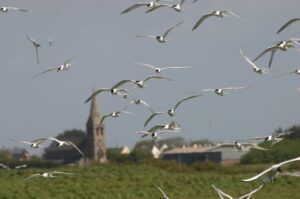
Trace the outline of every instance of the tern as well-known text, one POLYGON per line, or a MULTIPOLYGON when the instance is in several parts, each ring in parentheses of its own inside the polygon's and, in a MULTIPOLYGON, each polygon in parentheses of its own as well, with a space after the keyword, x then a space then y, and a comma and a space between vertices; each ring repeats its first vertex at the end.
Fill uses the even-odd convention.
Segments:
POLYGON ((281 27, 280 26, 279 30, 275 33, 278 34, 282 31, 287 27, 293 23, 294 23, 300 20, 300 18, 294 18, 292 19, 287 22, 281 27))
POLYGON ((147 2, 141 3, 137 3, 124 10, 124 11, 120 13, 123 14, 124 14, 131 11, 136 9, 140 7, 148 7, 146 8, 150 9, 159 5, 160 0, 156 0, 154 1, 147 2))
POLYGON ((270 145, 272 146, 277 143, 281 141, 286 137, 292 133, 295 133, 293 132, 285 132, 281 133, 276 133, 266 136, 258 137, 254 137, 254 139, 259 140, 259 139, 263 139, 265 141, 271 141, 272 144, 270 145))
POLYGON ((253 62, 254 62, 264 55, 269 52, 271 52, 269 62, 269 68, 271 67, 275 53, 277 50, 286 51, 291 48, 292 48, 296 47, 292 44, 296 42, 294 39, 289 39, 291 40, 287 40, 279 42, 276 44, 267 48, 254 59, 253 62))
POLYGON ((242 143, 235 141, 237 142, 231 143, 227 143, 221 144, 210 149, 210 151, 212 150, 226 148, 232 148, 240 152, 245 151, 247 151, 251 149, 252 147, 252 149, 263 150, 270 150, 265 148, 260 147, 255 144, 251 143, 242 143))
POLYGON ((224 94, 230 94, 225 91, 230 90, 240 90, 250 88, 250 86, 242 86, 240 87, 232 87, 218 88, 204 89, 200 91, 207 91, 214 92, 218 95, 220 96, 224 96, 224 94))
POLYGON ((156 39, 159 43, 165 43, 169 40, 166 40, 166 38, 171 31, 183 23, 184 23, 183 21, 175 25, 170 28, 162 35, 157 36, 147 35, 138 35, 135 37, 145 37, 152 38, 156 39))
POLYGON ((66 175, 76 175, 72 173, 61 172, 57 171, 52 171, 50 172, 44 172, 37 174, 33 174, 26 178, 26 180, 28 180, 35 177, 39 177, 50 178, 58 177, 55 175, 59 174, 66 175))
POLYGON ((138 134, 142 134, 141 138, 142 138, 146 137, 150 135, 151 136, 154 143, 157 143, 158 138, 159 140, 159 135, 162 133, 166 132, 164 131, 153 132, 143 131, 139 131, 135 133, 138 134))
POLYGON ((123 113, 132 115, 133 113, 125 111, 122 110, 122 111, 113 112, 107 115, 105 115, 101 118, 100 125, 103 124, 104 120, 108 117, 116 118, 121 117, 119 116, 123 113))
POLYGON ((56 142, 57 143, 56 145, 58 148, 64 146, 70 146, 74 148, 84 157, 86 157, 85 155, 73 142, 69 141, 63 141, 56 138, 48 138, 48 139, 56 142))
POLYGON ((241 17, 240 17, 231 11, 227 10, 222 10, 220 11, 214 11, 205 15, 204 15, 197 21, 192 30, 194 31, 197 28, 208 18, 213 16, 222 18, 230 15, 237 18, 237 19, 242 20, 241 17))
POLYGON ((271 69, 264 68, 260 68, 245 55, 241 49, 240 52, 242 56, 245 60, 246 62, 250 64, 253 68, 253 70, 255 73, 262 74, 268 73, 270 70, 271 69))
POLYGON ((159 124, 155 125, 148 130, 147 132, 153 133, 154 132, 158 131, 158 130, 162 131, 175 132, 181 132, 180 129, 180 125, 174 121, 171 121, 173 122, 163 125, 164 124, 159 124))
POLYGON ((52 71, 61 72, 59 71, 69 70, 73 63, 70 63, 70 61, 74 58, 72 58, 68 60, 61 65, 59 66, 50 68, 34 76, 35 77, 37 77, 48 72, 52 71))
POLYGON ((153 7, 147 11, 146 12, 146 13, 151 12, 161 7, 169 7, 176 11, 176 12, 180 12, 182 11, 182 7, 183 3, 187 0, 181 0, 181 2, 177 4, 172 5, 166 4, 161 4, 157 6, 153 7))
POLYGON ((32 37, 28 36, 27 37, 27 38, 33 45, 36 51, 36 60, 38 64, 40 64, 39 61, 39 57, 38 48, 41 48, 41 45, 35 41, 32 37))
POLYGON ((19 141, 12 139, 8 139, 15 142, 31 145, 30 146, 33 148, 43 148, 45 147, 40 145, 48 139, 46 138, 41 138, 30 142, 26 141, 19 141))
POLYGON ((128 107, 133 104, 138 105, 143 105, 147 107, 152 113, 154 112, 149 104, 147 103, 143 100, 138 99, 134 98, 133 99, 129 104, 125 106, 123 110, 127 110, 128 107))
POLYGON ((126 83, 130 82, 134 84, 139 88, 144 88, 145 86, 145 82, 150 80, 153 79, 167 80, 172 81, 172 79, 170 78, 159 76, 151 76, 147 77, 143 80, 123 80, 119 82, 121 85, 126 83))
POLYGON ((93 93, 84 103, 85 103, 89 102, 92 98, 102 92, 107 92, 107 91, 111 93, 113 95, 120 95, 124 97, 124 96, 128 96, 129 94, 129 92, 125 89, 118 89, 118 87, 119 87, 125 83, 123 79, 122 81, 120 81, 110 88, 101 88, 94 92, 93 93))
POLYGON ((146 121, 144 125, 145 128, 147 125, 155 116, 163 114, 167 114, 171 117, 173 117, 175 115, 175 111, 179 106, 181 103, 185 101, 193 98, 199 97, 202 95, 193 95, 195 96, 190 96, 182 99, 176 103, 174 107, 164 112, 155 112, 151 115, 149 117, 146 121))
POLYGON ((277 76, 274 77, 281 77, 289 74, 293 74, 300 75, 300 68, 286 73, 281 74, 277 76))
POLYGON ((156 185, 154 185, 163 195, 164 199, 171 199, 168 197, 167 196, 161 188, 156 185))
MULTIPOLYGON (((233 197, 227 194, 220 189, 216 187, 216 186, 212 184, 213 189, 216 191, 221 199, 224 199, 224 197, 231 199, 235 199, 233 197)), ((263 186, 264 185, 260 185, 260 186, 249 193, 246 194, 238 198, 239 199, 250 199, 254 193, 255 193, 260 190, 263 186)))
POLYGON ((300 157, 296 157, 298 158, 291 159, 277 164, 273 165, 267 169, 258 174, 257 175, 247 179, 242 179, 243 182, 248 182, 253 181, 261 177, 262 177, 265 182, 274 182, 275 180, 282 171, 280 167, 288 163, 290 163, 296 161, 300 161, 300 157))
POLYGON ((160 73, 165 70, 172 69, 183 69, 190 68, 189 66, 175 67, 165 67, 161 68, 153 66, 153 65, 143 63, 139 63, 137 64, 142 65, 154 70, 156 73, 160 73))
POLYGON ((27 12, 28 10, 18 8, 14 7, 0 7, 0 11, 4 13, 8 12, 9 11, 18 11, 27 12))

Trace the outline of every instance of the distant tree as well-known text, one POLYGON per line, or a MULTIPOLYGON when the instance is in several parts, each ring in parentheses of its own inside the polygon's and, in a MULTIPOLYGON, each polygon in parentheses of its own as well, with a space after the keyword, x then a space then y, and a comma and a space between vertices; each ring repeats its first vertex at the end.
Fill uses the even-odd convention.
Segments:
POLYGON ((62 133, 57 136, 56 138, 58 139, 72 137, 77 137, 82 138, 86 136, 86 132, 82 130, 78 129, 72 129, 70 130, 66 130, 62 133))

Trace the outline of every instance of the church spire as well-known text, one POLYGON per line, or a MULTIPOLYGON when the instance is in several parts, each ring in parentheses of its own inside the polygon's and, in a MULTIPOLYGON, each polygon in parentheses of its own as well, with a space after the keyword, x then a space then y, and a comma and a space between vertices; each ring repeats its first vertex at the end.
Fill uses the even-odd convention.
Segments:
POLYGON ((90 112, 89 119, 88 117, 87 125, 90 126, 99 125, 101 118, 99 111, 99 107, 96 101, 96 97, 94 96, 91 101, 90 112))

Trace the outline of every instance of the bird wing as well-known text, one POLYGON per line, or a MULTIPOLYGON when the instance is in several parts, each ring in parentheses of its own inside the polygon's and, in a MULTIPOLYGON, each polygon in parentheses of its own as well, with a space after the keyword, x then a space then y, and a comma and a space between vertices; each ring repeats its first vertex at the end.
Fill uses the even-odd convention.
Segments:
POLYGON ((55 68, 50 68, 34 76, 35 77, 37 77, 48 72, 55 70, 56 70, 60 67, 53 67, 55 68))
POLYGON ((47 139, 52 140, 58 143, 61 142, 61 141, 55 138, 49 138, 47 139))
POLYGON ((74 143, 70 141, 67 141, 67 145, 68 144, 72 146, 84 157, 86 157, 86 156, 74 143))
POLYGON ((300 177, 300 172, 292 172, 294 173, 288 172, 284 172, 280 174, 286 176, 300 177))
POLYGON ((209 17, 214 16, 214 14, 213 13, 209 13, 209 14, 204 15, 197 21, 192 30, 196 30, 194 29, 198 28, 199 25, 203 23, 203 21, 209 17))
POLYGON ((233 199, 233 197, 227 194, 220 189, 216 187, 216 186, 212 184, 213 189, 217 192, 221 199, 224 199, 223 195, 224 196, 230 199, 233 199))
POLYGON ((215 91, 215 88, 212 88, 208 89, 204 89, 200 91, 215 91))
POLYGON ((110 91, 110 89, 108 88, 102 88, 98 90, 93 93, 84 103, 86 103, 90 101, 93 97, 104 91, 110 91))
POLYGON ((34 44, 32 45, 37 45, 37 42, 31 37, 27 35, 27 39, 32 43, 34 44))
POLYGON ((35 177, 39 177, 41 175, 39 174, 33 174, 28 177, 24 179, 27 180, 28 180, 35 177))
POLYGON ((179 105, 184 101, 194 98, 201 96, 202 95, 193 95, 195 96, 190 96, 183 99, 178 102, 177 103, 174 108, 175 111, 179 105))
POLYGON ((257 140, 258 139, 266 139, 267 136, 263 136, 265 137, 256 137, 252 138, 257 140))
POLYGON ((138 3, 136 4, 135 4, 126 9, 122 12, 120 13, 123 14, 124 14, 128 12, 133 10, 142 6, 146 6, 148 4, 146 3, 138 3))
POLYGON ((26 168, 27 166, 27 164, 23 164, 21 165, 15 166, 15 169, 26 168))
POLYGON ((57 174, 70 175, 74 175, 76 174, 66 172, 54 171, 48 173, 51 174, 57 174))
POLYGON ((242 20, 242 18, 240 16, 229 10, 225 10, 225 12, 233 16, 234 17, 235 17, 240 20, 242 20))
POLYGON ((39 63, 40 65, 39 59, 38 46, 34 46, 36 51, 36 60, 39 66, 39 63))
POLYGON ((156 40, 156 36, 150 35, 137 35, 134 37, 142 37, 155 38, 156 40))
POLYGON ((164 38, 167 37, 167 36, 170 32, 171 31, 183 23, 185 23, 183 21, 173 26, 166 31, 163 35, 164 38))
POLYGON ((278 166, 279 167, 285 164, 296 161, 300 161, 300 157, 296 157, 298 158, 291 159, 280 163, 275 166, 278 166))
POLYGON ((162 129, 166 126, 164 125, 158 124, 154 126, 147 131, 151 133, 152 133, 158 130, 158 129, 162 129))
POLYGON ((255 62, 253 62, 245 55, 241 49, 240 48, 240 53, 247 63, 248 62, 253 68, 258 69, 260 68, 256 66, 257 65, 253 63, 255 62))
POLYGON ((265 148, 255 145, 257 144, 245 143, 247 144, 243 144, 244 146, 256 149, 261 150, 270 150, 265 148))
POLYGON ((269 47, 266 49, 256 57, 253 61, 254 62, 260 58, 262 56, 268 52, 272 51, 276 51, 277 49, 277 47, 275 46, 271 46, 273 47, 269 47))
POLYGON ((166 7, 171 7, 171 5, 165 4, 160 4, 158 5, 157 5, 147 10, 145 13, 148 13, 158 9, 159 8, 164 7, 168 6, 166 7))
POLYGON ((274 167, 272 166, 262 172, 258 174, 257 175, 247 179, 242 179, 243 182, 249 182, 257 179, 265 174, 270 171, 272 171, 270 170, 274 167))
POLYGON ((150 68, 155 70, 157 68, 155 66, 148 64, 143 63, 139 63, 137 64, 142 65, 150 68))
POLYGON ((181 67, 167 67, 161 68, 161 70, 172 69, 178 69, 191 68, 188 66, 185 66, 181 67))
POLYGON ((6 165, 2 163, 0 163, 0 168, 1 166, 4 170, 5 169, 9 170, 9 167, 6 165))
POLYGON ((28 10, 18 8, 14 7, 5 7, 10 11, 20 11, 27 12, 28 10))
POLYGON ((138 134, 142 134, 141 138, 143 138, 149 135, 153 135, 152 134, 151 132, 143 131, 139 131, 135 133, 138 134))
POLYGON ((104 124, 103 123, 106 118, 111 116, 111 114, 106 115, 102 116, 101 121, 100 119, 100 124, 104 124))
POLYGON ((163 79, 171 81, 173 80, 170 78, 159 76, 150 76, 146 78, 142 81, 145 82, 151 79, 163 79))
POLYGON ((180 6, 182 6, 182 4, 187 0, 183 0, 180 2, 180 6))
POLYGON ((151 110, 151 112, 154 112, 149 104, 142 100, 139 101, 151 110))
POLYGON ((284 76, 289 74, 296 73, 294 71, 290 71, 292 72, 283 73, 279 75, 275 76, 276 78, 284 76))
POLYGON ((240 87, 226 87, 222 89, 224 90, 238 90, 250 88, 250 86, 242 86, 240 87))
POLYGON ((31 145, 33 143, 26 141, 19 141, 9 138, 9 140, 19 143, 22 143, 31 145))
POLYGON ((210 149, 208 150, 210 151, 221 148, 221 149, 224 148, 232 148, 236 145, 235 144, 229 143, 224 143, 226 144, 221 144, 217 146, 213 147, 210 149))
POLYGON ((32 143, 36 143, 38 145, 46 141, 47 140, 49 139, 47 138, 42 138, 32 141, 32 143))
POLYGON ((269 63, 268 67, 269 65, 269 69, 271 67, 272 63, 276 50, 272 50, 270 56, 269 63))
POLYGON ((164 198, 168 198, 161 188, 156 185, 154 185, 164 196, 164 198))
POLYGON ((279 29, 276 33, 277 34, 281 32, 282 31, 291 24, 295 22, 300 20, 300 18, 294 18, 292 19, 287 22, 281 27, 279 29))
POLYGON ((121 86, 126 83, 131 82, 136 82, 133 80, 122 80, 118 82, 113 86, 112 87, 111 89, 115 89, 121 86))
POLYGON ((249 199, 250 199, 252 195, 258 191, 262 188, 263 188, 264 185, 263 184, 261 185, 260 186, 249 193, 244 195, 238 198, 241 199, 246 199, 244 198, 249 199))
POLYGON ((154 112, 153 114, 149 116, 149 117, 146 121, 144 125, 145 128, 147 125, 155 116, 163 114, 168 114, 165 112, 154 112))

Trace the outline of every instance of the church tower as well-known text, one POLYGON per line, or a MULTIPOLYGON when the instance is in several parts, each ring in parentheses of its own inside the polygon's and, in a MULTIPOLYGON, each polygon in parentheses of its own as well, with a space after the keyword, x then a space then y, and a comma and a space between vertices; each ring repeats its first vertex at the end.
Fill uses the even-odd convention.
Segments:
POLYGON ((106 154, 105 135, 104 130, 104 126, 100 124, 101 117, 99 112, 99 108, 97 103, 96 101, 96 97, 93 97, 91 101, 90 114, 86 124, 87 131, 86 144, 86 148, 85 152, 88 158, 93 161, 102 163, 107 162, 106 154))

